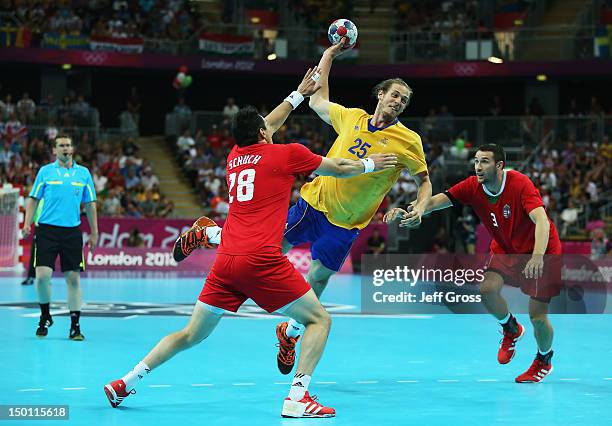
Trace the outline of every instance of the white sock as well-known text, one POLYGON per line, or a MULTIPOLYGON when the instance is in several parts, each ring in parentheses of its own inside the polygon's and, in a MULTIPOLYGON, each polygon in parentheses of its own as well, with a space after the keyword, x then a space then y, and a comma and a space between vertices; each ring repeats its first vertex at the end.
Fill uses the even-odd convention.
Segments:
POLYGON ((288 320, 288 325, 286 331, 286 336, 294 338, 303 334, 304 326, 293 319, 288 320))
POLYGON ((221 234, 222 228, 218 226, 212 226, 206 228, 206 234, 208 238, 208 242, 212 244, 220 244, 221 240, 221 234))
POLYGON ((541 349, 538 349, 538 351, 541 355, 545 356, 546 355, 552 351, 552 347, 550 348, 546 351, 542 351, 541 349))
POLYGON ((510 312, 502 319, 500 320, 499 321, 500 324, 505 324, 510 320, 511 316, 512 316, 510 312))
POLYGON ((135 387, 136 383, 140 380, 145 376, 149 374, 151 370, 142 360, 135 366, 133 370, 126 374, 122 379, 126 385, 126 391, 128 392, 135 387))
POLYGON ((311 376, 309 375, 297 373, 294 377, 290 390, 289 394, 289 398, 294 401, 300 401, 308 390, 309 385, 311 380, 311 376))

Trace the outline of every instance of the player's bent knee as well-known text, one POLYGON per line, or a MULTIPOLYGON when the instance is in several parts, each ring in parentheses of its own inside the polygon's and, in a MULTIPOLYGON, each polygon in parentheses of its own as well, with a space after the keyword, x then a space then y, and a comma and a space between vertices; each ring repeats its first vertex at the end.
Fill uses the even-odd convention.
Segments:
POLYGON ((192 330, 188 328, 181 331, 182 335, 181 337, 186 347, 191 347, 196 345, 203 341, 207 336, 206 334, 200 333, 196 330, 192 330))
POLYGON ((539 313, 537 314, 530 314, 530 319, 531 323, 535 326, 542 325, 546 323, 548 319, 546 314, 539 313))
POLYGON ((484 281, 481 285, 479 290, 480 290, 481 295, 485 296, 493 296, 499 294, 501 291, 501 286, 494 282, 490 281, 484 281))
POLYGON ((331 327, 331 317, 329 313, 322 307, 321 308, 316 310, 316 312, 313 312, 313 320, 312 322, 325 328, 328 329, 331 327))

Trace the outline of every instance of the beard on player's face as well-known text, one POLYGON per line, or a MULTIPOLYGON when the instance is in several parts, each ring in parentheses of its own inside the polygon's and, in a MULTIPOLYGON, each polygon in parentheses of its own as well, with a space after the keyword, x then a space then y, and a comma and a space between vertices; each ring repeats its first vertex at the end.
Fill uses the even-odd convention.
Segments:
POLYGON ((479 166, 475 166, 475 170, 478 183, 491 183, 495 182, 497 173, 497 169, 494 163, 486 163, 479 166))
POLYGON ((486 183, 493 182, 495 178, 496 174, 496 170, 495 163, 493 158, 489 158, 485 155, 484 157, 481 153, 477 153, 475 157, 474 169, 476 174, 477 180, 480 183, 486 183))

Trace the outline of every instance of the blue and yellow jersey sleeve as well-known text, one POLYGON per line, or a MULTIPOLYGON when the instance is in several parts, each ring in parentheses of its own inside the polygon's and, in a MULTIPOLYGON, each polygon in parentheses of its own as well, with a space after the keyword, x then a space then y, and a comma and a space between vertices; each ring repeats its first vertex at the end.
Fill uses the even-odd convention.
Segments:
POLYGON ((398 120, 384 128, 375 128, 369 123, 370 116, 363 110, 355 108, 348 108, 332 103, 329 114, 332 125, 338 136, 327 155, 328 158, 340 158, 361 159, 373 154, 384 153, 395 153, 398 157, 398 164, 395 168, 361 175, 346 179, 341 179, 325 176, 319 176, 302 187, 301 194, 305 201, 314 208, 324 213, 329 221, 338 226, 349 229, 357 228, 362 230, 370 222, 385 196, 399 178, 402 169, 406 168, 413 175, 427 172, 427 166, 420 137, 418 134, 407 128, 398 120))
POLYGON ((41 200, 44 196, 45 186, 45 181, 46 169, 45 167, 41 167, 38 172, 36 176, 35 180, 30 192, 29 197, 41 200))
POLYGON ((96 193, 91 174, 88 169, 84 168, 83 174, 85 175, 85 186, 83 192, 82 199, 82 203, 87 203, 96 201, 96 193))

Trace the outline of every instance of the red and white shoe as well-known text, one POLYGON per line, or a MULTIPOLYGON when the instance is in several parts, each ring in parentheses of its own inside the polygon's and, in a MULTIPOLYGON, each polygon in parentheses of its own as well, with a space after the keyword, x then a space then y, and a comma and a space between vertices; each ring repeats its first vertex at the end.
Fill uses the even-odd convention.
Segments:
POLYGON ((307 391, 301 401, 292 401, 289 397, 285 398, 281 415, 282 417, 299 418, 316 418, 335 417, 336 413, 333 408, 324 406, 316 402, 317 397, 315 396, 311 397, 307 391))
POLYGON ((286 331, 289 322, 283 322, 278 324, 276 329, 276 333, 278 341, 277 365, 280 372, 285 375, 289 374, 292 370, 294 366, 296 353, 295 348, 300 336, 293 338, 287 336, 286 331))
POLYGON ((549 361, 548 363, 537 357, 527 371, 515 378, 516 383, 539 383, 548 375, 553 372, 553 366, 549 361))
POLYGON ((501 364, 506 364, 510 362, 513 358, 515 354, 515 347, 516 343, 524 336, 525 328, 521 324, 517 322, 518 327, 517 331, 514 335, 503 330, 503 336, 498 352, 498 362, 501 364))
POLYGON ((128 392, 126 390, 126 386, 123 380, 116 380, 104 386, 104 390, 107 397, 112 407, 115 408, 120 405, 123 400, 128 396, 136 393, 135 388, 128 392))

